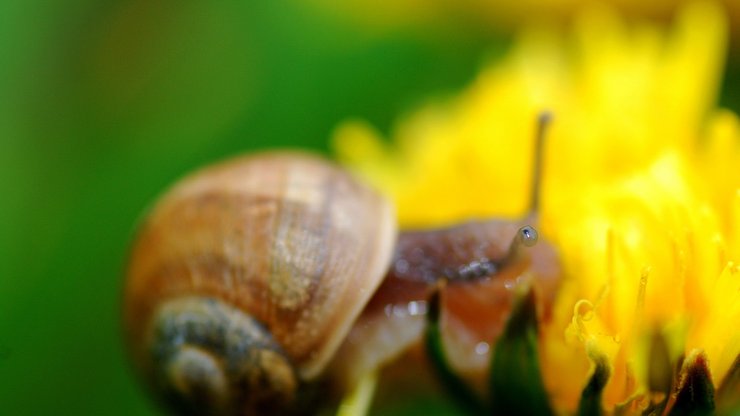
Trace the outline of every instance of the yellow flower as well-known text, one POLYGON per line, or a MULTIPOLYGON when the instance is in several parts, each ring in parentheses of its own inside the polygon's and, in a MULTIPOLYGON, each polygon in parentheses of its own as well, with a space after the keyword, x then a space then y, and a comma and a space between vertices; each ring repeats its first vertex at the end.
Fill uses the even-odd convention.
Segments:
MULTIPOLYGON (((713 383, 718 387, 740 352, 740 205, 740 125, 734 113, 714 108, 726 47, 727 25, 720 7, 699 2, 685 7, 669 29, 648 24, 628 25, 603 7, 580 14, 571 32, 565 33, 534 27, 523 31, 508 56, 484 70, 471 86, 454 98, 420 108, 398 126, 390 143, 363 121, 347 121, 336 130, 335 146, 338 159, 394 198, 402 227, 431 226, 474 217, 519 217, 525 212, 531 176, 535 115, 544 108, 555 113, 555 121, 546 142, 540 227, 543 236, 557 247, 565 272, 552 321, 540 330, 540 358, 545 386, 556 409, 573 411, 599 357, 607 357, 611 375, 602 398, 607 410, 649 392, 654 363, 654 348, 660 347, 673 363, 681 356, 707 356, 713 383)), ((647 406, 646 401, 633 400, 632 406, 647 406)))

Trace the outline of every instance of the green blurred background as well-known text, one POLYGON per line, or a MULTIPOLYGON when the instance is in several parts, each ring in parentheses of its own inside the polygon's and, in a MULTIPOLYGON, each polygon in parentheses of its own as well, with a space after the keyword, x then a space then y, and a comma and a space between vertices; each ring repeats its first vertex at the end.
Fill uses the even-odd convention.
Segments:
MULTIPOLYGON (((362 117, 386 132, 402 114, 430 97, 448 95, 468 83, 484 63, 506 51, 509 38, 490 27, 470 25, 460 15, 428 28, 367 28, 298 3, 261 0, 246 2, 177 0, 70 0, 61 2, 3 0, 0 9, 0 414, 144 414, 157 413, 134 381, 126 363, 119 332, 120 289, 127 248, 136 223, 143 210, 169 184, 194 167, 230 155, 259 148, 291 146, 325 151, 333 126, 347 117, 362 117)), ((737 110, 740 105, 739 60, 731 58, 725 79, 721 104, 737 110)))

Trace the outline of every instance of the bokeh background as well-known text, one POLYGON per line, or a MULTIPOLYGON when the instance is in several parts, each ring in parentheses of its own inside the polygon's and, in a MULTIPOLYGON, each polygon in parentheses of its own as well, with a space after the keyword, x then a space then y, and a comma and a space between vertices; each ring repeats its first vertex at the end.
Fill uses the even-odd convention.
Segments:
MULTIPOLYGON (((340 121, 358 116, 388 133, 397 119, 418 104, 450 95, 468 83, 483 65, 504 54, 521 19, 553 19, 554 24, 567 25, 569 5, 544 7, 530 6, 530 10, 484 11, 478 1, 467 2, 477 7, 458 8, 443 0, 387 2, 396 6, 379 6, 375 2, 356 0, 335 8, 327 1, 283 1, 69 0, 62 2, 0 0, 0 414, 154 414, 158 412, 139 389, 126 362, 120 336, 120 291, 128 244, 141 213, 166 186, 194 167, 231 155, 260 148, 297 147, 327 152, 331 132, 340 121)), ((740 112, 740 50, 735 6, 729 6, 733 30, 719 105, 740 112)), ((647 10, 636 10, 624 0, 623 11, 636 19, 671 20, 671 1, 647 10)))

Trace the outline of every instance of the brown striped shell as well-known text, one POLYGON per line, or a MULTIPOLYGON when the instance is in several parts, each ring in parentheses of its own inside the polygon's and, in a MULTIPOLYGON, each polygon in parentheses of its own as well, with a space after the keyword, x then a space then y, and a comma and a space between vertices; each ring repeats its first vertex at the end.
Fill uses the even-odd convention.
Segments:
POLYGON ((321 373, 369 299, 379 286, 388 267, 396 238, 396 227, 392 207, 384 198, 354 180, 350 175, 320 158, 300 153, 274 152, 241 157, 208 167, 184 179, 162 197, 144 221, 132 250, 125 289, 124 324, 131 349, 143 372, 152 373, 162 349, 154 344, 163 341, 178 343, 189 337, 199 342, 196 349, 171 361, 191 372, 192 360, 200 360, 198 377, 221 380, 206 374, 213 366, 240 367, 244 363, 217 357, 213 363, 203 363, 199 351, 205 347, 241 352, 247 348, 232 339, 248 329, 237 329, 230 322, 212 333, 206 327, 224 320, 223 315, 238 314, 245 328, 257 325, 265 329, 287 361, 294 366, 299 380, 312 380, 321 373), (188 330, 187 335, 168 332, 174 324, 188 330))

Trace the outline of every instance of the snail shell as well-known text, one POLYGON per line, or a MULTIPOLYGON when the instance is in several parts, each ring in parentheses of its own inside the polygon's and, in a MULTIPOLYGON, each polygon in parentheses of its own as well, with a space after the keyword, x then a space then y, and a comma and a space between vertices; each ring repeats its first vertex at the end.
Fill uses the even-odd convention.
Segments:
POLYGON ((144 221, 132 250, 125 289, 124 324, 130 350, 141 372, 154 390, 181 413, 251 414, 276 411, 288 403, 300 403, 299 387, 320 375, 383 278, 391 259, 397 233, 392 206, 382 197, 354 180, 349 174, 319 158, 304 154, 275 152, 237 158, 206 168, 186 178, 162 197, 144 221))

